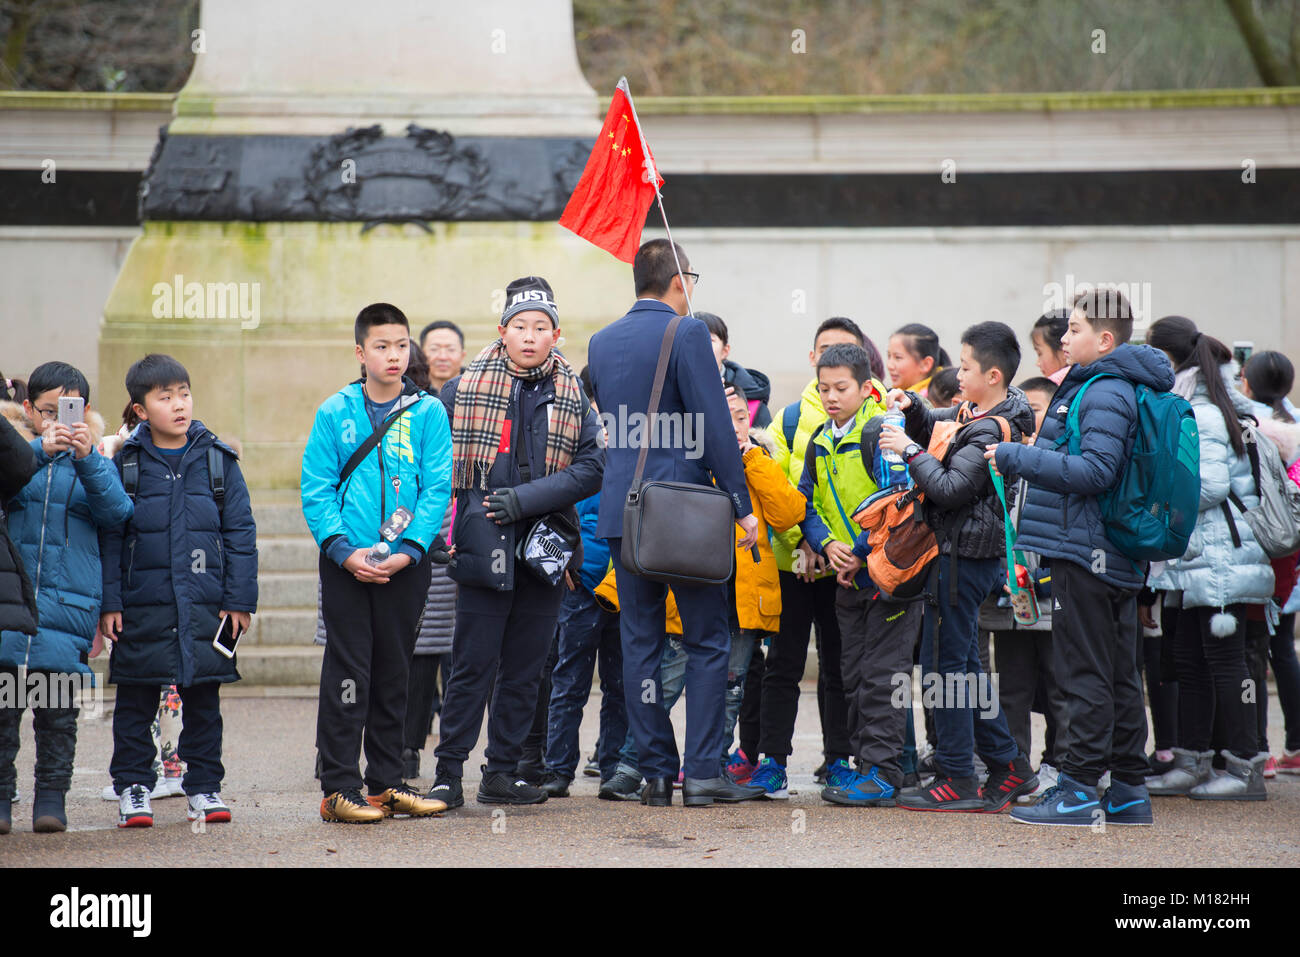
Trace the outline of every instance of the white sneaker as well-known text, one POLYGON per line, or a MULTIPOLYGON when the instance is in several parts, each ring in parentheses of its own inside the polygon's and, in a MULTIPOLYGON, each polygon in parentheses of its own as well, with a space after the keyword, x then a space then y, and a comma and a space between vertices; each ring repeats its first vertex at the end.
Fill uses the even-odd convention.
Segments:
POLYGON ((153 817, 149 799, 149 794, 143 786, 138 784, 130 787, 121 794, 119 800, 119 820, 118 824, 119 828, 134 827, 152 827, 153 817))
POLYGON ((1028 804, 1034 803, 1046 791, 1057 784, 1059 774, 1058 769, 1048 763, 1042 763, 1037 772, 1039 783, 1036 789, 1029 794, 1023 795, 1017 798, 1017 803, 1028 804))
POLYGON ((1097 786, 1098 794, 1104 793, 1111 785, 1111 772, 1108 770, 1100 776, 1097 786))
POLYGON ((194 821, 202 817, 206 823, 222 823, 231 821, 231 811, 222 801, 218 792, 208 792, 201 794, 188 796, 187 820, 194 821))

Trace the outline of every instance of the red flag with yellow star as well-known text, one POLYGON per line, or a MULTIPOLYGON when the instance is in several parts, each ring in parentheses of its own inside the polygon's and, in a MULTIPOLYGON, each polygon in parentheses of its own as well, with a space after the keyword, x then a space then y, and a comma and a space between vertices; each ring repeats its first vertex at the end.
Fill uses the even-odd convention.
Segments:
POLYGON ((625 80, 620 80, 601 130, 582 175, 558 223, 625 262, 631 263, 639 247, 641 233, 657 187, 664 184, 635 117, 625 80))

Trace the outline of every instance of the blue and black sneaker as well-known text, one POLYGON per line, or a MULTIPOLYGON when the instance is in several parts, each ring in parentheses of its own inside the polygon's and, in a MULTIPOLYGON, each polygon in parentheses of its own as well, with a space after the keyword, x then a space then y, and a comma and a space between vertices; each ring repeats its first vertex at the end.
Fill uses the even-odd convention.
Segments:
POLYGON ((753 772, 747 784, 751 787, 761 787, 764 793, 760 796, 769 799, 788 799, 789 795, 786 768, 782 766, 769 757, 764 757, 753 772))
POLYGON ((1035 804, 1013 808, 1010 813, 1011 818, 1020 823, 1053 826, 1092 826, 1105 821, 1105 814, 1098 796, 1097 789, 1077 782, 1062 771, 1059 776, 1057 785, 1047 790, 1035 804))
POLYGON ((1146 784, 1132 785, 1116 780, 1112 777, 1111 786, 1102 795, 1100 799, 1107 824, 1127 826, 1151 826, 1153 822, 1153 810, 1146 784))
POLYGON ((842 787, 847 783, 852 781, 854 777, 854 772, 847 759, 841 758, 827 764, 823 782, 825 787, 842 787))
POLYGON ((828 802, 848 806, 881 807, 892 807, 896 805, 897 789, 882 778, 877 767, 872 766, 868 774, 864 774, 850 770, 838 786, 827 786, 821 793, 822 798, 828 802))

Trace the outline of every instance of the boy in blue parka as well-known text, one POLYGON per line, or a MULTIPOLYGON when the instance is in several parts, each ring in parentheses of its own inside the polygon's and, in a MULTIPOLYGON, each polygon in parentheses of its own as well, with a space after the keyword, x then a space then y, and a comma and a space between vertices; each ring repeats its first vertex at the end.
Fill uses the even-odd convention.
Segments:
POLYGON ((29 397, 21 407, 6 403, 5 414, 30 443, 38 471, 5 507, 10 535, 29 574, 36 596, 38 627, 34 636, 14 631, 0 632, 0 673, 17 695, 0 702, 0 834, 9 832, 16 777, 14 762, 19 746, 19 726, 25 705, 31 703, 36 733, 35 798, 33 808, 33 830, 40 833, 66 830, 64 798, 72 780, 77 728, 76 690, 94 683, 87 661, 92 654, 102 592, 97 528, 121 523, 130 517, 133 509, 111 464, 94 448, 102 436, 103 420, 87 407, 82 422, 69 426, 58 421, 60 397, 79 397, 89 403, 89 385, 82 372, 64 362, 50 362, 37 367, 29 378, 29 397), (28 669, 25 685, 18 687, 19 667, 28 669))
POLYGON ((130 520, 100 531, 104 589, 100 631, 114 641, 109 664, 109 681, 116 685, 113 725, 114 750, 109 770, 119 801, 119 827, 151 827, 153 818, 149 798, 157 779, 155 768, 156 746, 150 729, 158 709, 160 686, 175 684, 184 707, 184 725, 177 744, 187 767, 182 783, 188 802, 187 819, 215 823, 230 821, 231 813, 219 795, 224 776, 219 686, 239 679, 235 658, 220 653, 212 643, 224 618, 236 638, 248 629, 258 598, 256 532, 247 488, 234 451, 194 417, 188 370, 170 355, 149 354, 132 365, 126 374, 126 387, 140 424, 113 458, 135 510, 130 520))
POLYGON ((1032 806, 1012 809, 1011 818, 1020 823, 1051 826, 1150 825, 1154 819, 1145 783, 1147 720, 1137 661, 1138 632, 1136 598, 1146 576, 1145 564, 1127 559, 1109 540, 1101 516, 1101 498, 1118 484, 1133 453, 1139 424, 1135 385, 1166 392, 1175 382, 1171 364, 1159 350, 1130 344, 1134 318, 1126 298, 1117 289, 1097 289, 1077 296, 1062 343, 1072 367, 1052 397, 1033 446, 1005 442, 987 447, 986 455, 1009 480, 1026 479, 1028 490, 1020 518, 1018 546, 1050 562, 1052 581, 1052 638, 1056 677, 1065 696, 1063 726, 1057 745, 1060 761, 1059 781, 1032 806), (1064 439, 1067 419, 1076 401, 1080 454, 1072 455, 1064 439), (1099 778, 1109 769, 1112 787, 1098 794, 1099 778), (1078 394, 1094 376, 1103 375, 1082 394, 1078 394))
POLYGON ((408 320, 397 307, 380 302, 362 308, 353 326, 357 360, 364 365, 367 376, 344 387, 320 405, 302 458, 301 493, 304 518, 321 550, 319 561, 323 620, 328 638, 322 662, 317 728, 323 798, 319 811, 324 822, 377 823, 394 814, 424 817, 446 809, 444 803, 426 799, 403 782, 401 757, 411 661, 431 574, 429 552, 439 534, 450 499, 452 443, 444 406, 405 378, 411 343, 408 320), (381 561, 367 559, 399 506, 410 514, 409 523, 392 539, 389 556, 381 561), (359 760, 364 738, 368 798, 362 798, 359 760))

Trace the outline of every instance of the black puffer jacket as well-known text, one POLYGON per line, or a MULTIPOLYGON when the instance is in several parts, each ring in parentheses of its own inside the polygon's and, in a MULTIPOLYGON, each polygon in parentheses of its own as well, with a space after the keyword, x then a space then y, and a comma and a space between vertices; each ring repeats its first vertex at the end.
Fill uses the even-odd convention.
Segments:
MULTIPOLYGON (((37 616, 34 590, 17 549, 9 537, 6 522, 0 520, 0 631, 15 631, 34 636, 37 631, 37 616)), ((37 470, 34 454, 26 439, 4 418, 0 416, 0 503, 12 499, 26 486, 37 470)))
MULTIPOLYGON (((943 553, 954 551, 960 558, 991 558, 1005 555, 1005 537, 1002 506, 994 488, 984 453, 987 445, 1005 440, 1000 424, 993 419, 994 415, 1009 421, 1012 442, 1019 442, 1034 430, 1034 414, 1020 389, 1011 387, 1005 400, 963 426, 952 439, 942 462, 925 452, 912 459, 908 466, 913 480, 925 494, 926 522, 935 530, 943 553)), ((935 422, 953 420, 965 406, 938 410, 928 408, 914 393, 907 393, 912 401, 905 413, 907 434, 922 447, 929 444, 935 422)))
MULTIPOLYGON (((575 503, 600 491, 604 467, 601 425, 594 411, 586 406, 578 445, 568 466, 549 475, 544 475, 550 408, 555 399, 554 377, 548 376, 534 382, 522 382, 513 390, 509 412, 516 451, 498 454, 487 475, 486 490, 514 488, 524 517, 518 522, 498 525, 488 517, 483 502, 486 492, 481 486, 456 492, 456 510, 452 539, 456 552, 448 568, 449 577, 458 584, 508 592, 514 590, 516 542, 519 536, 527 533, 535 518, 555 512, 566 512, 577 526, 575 503), (518 460, 519 451, 524 452, 531 476, 538 476, 524 483, 518 460)), ((456 395, 462 378, 458 376, 446 384, 439 395, 454 423, 456 395)), ((573 568, 581 567, 581 550, 573 558, 573 568)))

